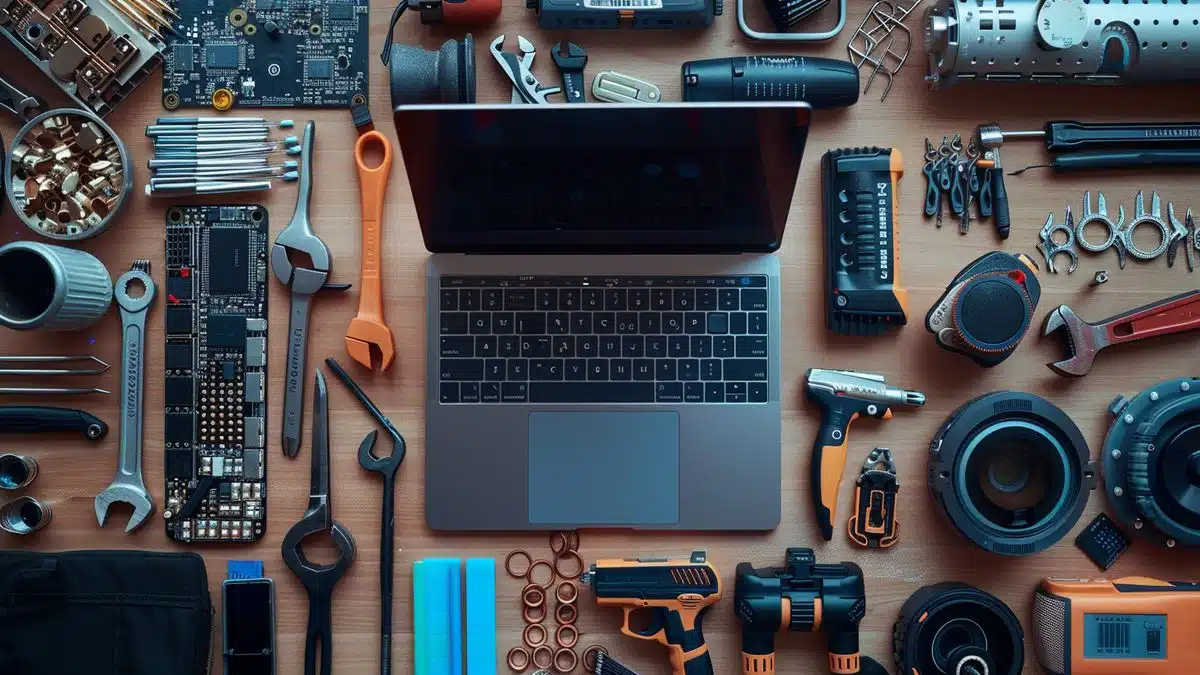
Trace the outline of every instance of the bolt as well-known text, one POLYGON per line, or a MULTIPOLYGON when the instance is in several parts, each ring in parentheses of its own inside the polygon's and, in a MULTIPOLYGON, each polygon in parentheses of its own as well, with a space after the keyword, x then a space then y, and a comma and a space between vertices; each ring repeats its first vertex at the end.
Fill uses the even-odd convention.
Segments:
POLYGON ((1166 542, 1167 547, 1170 548, 1174 548, 1176 545, 1176 541, 1173 539, 1168 539, 1166 542))
POLYGON ((877 405, 872 404, 867 407, 867 412, 869 415, 873 415, 877 414, 878 410, 877 405))
POLYGON ((1154 444, 1148 444, 1147 449, 1147 451, 1151 453, 1155 451, 1155 447, 1154 444))
POLYGON ((1190 385, 1187 381, 1180 383, 1180 387, 1181 391, 1186 392, 1190 390, 1190 385))
POLYGON ((1089 287, 1093 287, 1093 288, 1108 282, 1110 277, 1107 270, 1100 270, 1095 273, 1094 278, 1089 284, 1089 287))
POLYGON ((1111 453, 1112 458, 1114 459, 1118 459, 1120 458, 1122 454, 1120 450, 1118 449, 1113 449, 1111 453))
POLYGON ((842 295, 837 295, 836 302, 839 307, 843 307, 847 305, 848 301, 846 297, 842 295))
POLYGON ((1130 414, 1126 414, 1123 419, 1125 423, 1130 424, 1134 423, 1134 417, 1130 414))
POLYGON ((1118 496, 1118 497, 1122 496, 1124 492, 1122 487, 1118 486, 1114 488, 1114 495, 1118 496))
POLYGON ((1153 401, 1157 401, 1159 398, 1159 394, 1156 392, 1151 392, 1149 396, 1150 400, 1153 401))

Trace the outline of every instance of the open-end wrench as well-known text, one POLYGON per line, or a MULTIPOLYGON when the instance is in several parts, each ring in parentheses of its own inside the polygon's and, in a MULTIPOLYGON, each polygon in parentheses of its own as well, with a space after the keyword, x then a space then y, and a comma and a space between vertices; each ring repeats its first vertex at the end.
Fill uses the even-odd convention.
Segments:
POLYGON ((359 136, 355 146, 355 158, 360 182, 361 200, 362 236, 360 295, 358 314, 350 323, 345 338, 346 349, 352 359, 368 369, 373 369, 372 351, 380 354, 380 371, 386 371, 395 355, 394 338, 384 319, 381 267, 381 251, 384 202, 393 159, 393 148, 387 137, 373 130, 359 136), (379 145, 382 156, 378 165, 371 167, 366 155, 367 148, 372 145, 379 145))
POLYGON ((559 41, 552 47, 551 56, 561 75, 567 103, 586 103, 584 70, 588 61, 588 55, 583 48, 572 42, 565 42, 559 41))
POLYGON ((18 117, 23 121, 28 122, 47 109, 45 103, 36 97, 23 92, 0 76, 0 108, 4 108, 18 117))
POLYGON ((124 530, 128 533, 142 525, 154 509, 154 504, 145 486, 142 474, 142 450, 144 383, 144 350, 146 316, 155 296, 155 286, 149 274, 151 265, 149 260, 136 260, 129 271, 115 282, 114 295, 121 312, 122 336, 121 422, 118 468, 112 484, 95 497, 95 510, 99 526, 104 527, 109 507, 116 502, 125 503, 133 506, 133 513, 124 530), (144 290, 139 297, 131 296, 129 292, 134 283, 140 283, 144 290))
POLYGON ((1061 376, 1080 377, 1088 373, 1098 352, 1111 346, 1148 338, 1193 330, 1200 328, 1200 290, 1193 290, 1133 309, 1093 324, 1085 321, 1066 305, 1062 305, 1050 313, 1046 321, 1043 334, 1047 336, 1060 329, 1064 331, 1065 359, 1047 366, 1061 376))

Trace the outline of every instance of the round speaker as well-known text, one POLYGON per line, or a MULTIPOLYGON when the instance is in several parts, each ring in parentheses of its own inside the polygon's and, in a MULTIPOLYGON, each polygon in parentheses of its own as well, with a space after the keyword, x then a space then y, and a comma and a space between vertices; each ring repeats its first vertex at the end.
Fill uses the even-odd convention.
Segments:
POLYGON ((1067 534, 1081 515, 1097 479, 1087 444, 1078 428, 1063 411, 1039 396, 1016 392, 994 392, 968 402, 951 414, 930 445, 929 485, 939 511, 966 537, 985 550, 1007 555, 1027 555, 1046 549, 1067 534))
POLYGON ((921 588, 905 602, 893 631, 894 658, 900 673, 920 673, 924 675, 1020 675, 1024 658, 1023 631, 1015 615, 1001 600, 966 583, 948 582, 921 588))

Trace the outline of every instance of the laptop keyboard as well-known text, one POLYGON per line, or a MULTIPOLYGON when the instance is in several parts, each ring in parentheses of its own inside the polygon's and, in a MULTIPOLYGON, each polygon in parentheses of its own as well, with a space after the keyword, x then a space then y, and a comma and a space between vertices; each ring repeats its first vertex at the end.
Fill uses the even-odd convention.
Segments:
POLYGON ((767 276, 696 277, 440 277, 439 400, 444 404, 562 403, 762 403, 768 401, 768 348, 769 332, 767 276))

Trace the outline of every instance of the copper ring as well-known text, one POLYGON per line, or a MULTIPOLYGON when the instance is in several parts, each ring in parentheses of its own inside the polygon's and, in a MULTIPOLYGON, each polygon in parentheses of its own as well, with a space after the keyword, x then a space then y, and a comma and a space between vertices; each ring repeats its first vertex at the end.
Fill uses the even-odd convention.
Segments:
POLYGON ((577 666, 579 661, 578 656, 572 649, 564 647, 555 652, 553 660, 554 670, 559 673, 570 673, 574 671, 577 666), (566 665, 564 665, 560 658, 566 656, 567 658, 566 665))
POLYGON ((585 670, 591 673, 595 673, 596 665, 596 657, 600 654, 608 655, 608 651, 605 647, 598 645, 591 645, 584 650, 582 658, 585 670))
POLYGON ((507 663, 510 669, 517 672, 522 672, 527 669, 530 663, 530 654, 525 648, 518 646, 509 650, 507 657, 507 663))
POLYGON ((556 574, 565 579, 577 579, 584 573, 585 562, 582 557, 577 551, 571 550, 556 559, 554 565, 556 574), (561 568, 562 560, 573 559, 577 562, 577 569, 570 574, 564 573, 561 568))
POLYGON ((538 623, 530 623, 525 628, 522 635, 523 641, 528 647, 533 648, 546 644, 548 637, 548 632, 544 626, 538 623), (536 640, 532 637, 534 633, 540 633, 540 637, 536 640))
POLYGON ((573 582, 568 580, 560 583, 556 590, 556 598, 560 604, 572 604, 576 602, 579 593, 578 586, 573 582), (564 598, 564 589, 568 591, 568 596, 564 598))
POLYGON ((532 584, 528 584, 522 592, 522 601, 525 607, 530 608, 534 608, 544 606, 546 599, 545 591, 542 588, 532 584))
POLYGON ((580 541, 578 530, 572 530, 570 531, 560 531, 551 533, 549 541, 551 550, 555 556, 560 556, 570 551, 578 550, 580 541))
POLYGON ((554 564, 548 561, 539 559, 532 562, 525 577, 529 583, 534 584, 544 589, 554 583, 556 571, 554 564), (534 572, 539 566, 543 566, 550 571, 550 579, 544 583, 539 583, 534 580, 534 572))
POLYGON ((559 603, 556 608, 555 613, 557 622, 562 625, 575 624, 578 614, 575 603, 559 603))
POLYGON ((534 648, 532 654, 532 659, 533 665, 537 668, 549 668, 553 666, 554 658, 554 652, 549 646, 544 645, 534 648), (540 658, 543 654, 545 658, 540 658))
POLYGON ((525 607, 522 613, 523 618, 526 623, 535 624, 540 624, 545 620, 547 613, 545 604, 533 607, 525 607))
POLYGON ((518 549, 509 553, 505 560, 505 570, 512 578, 522 578, 526 577, 533 562, 532 556, 526 551, 522 549, 518 549), (530 566, 524 572, 518 573, 513 569, 512 564, 513 559, 518 556, 524 556, 530 566))
POLYGON ((557 643, 560 647, 569 649, 574 647, 577 643, 579 639, 579 634, 578 630, 574 625, 568 624, 560 625, 556 632, 555 639, 557 643), (565 633, 570 635, 569 640, 563 637, 565 633))

